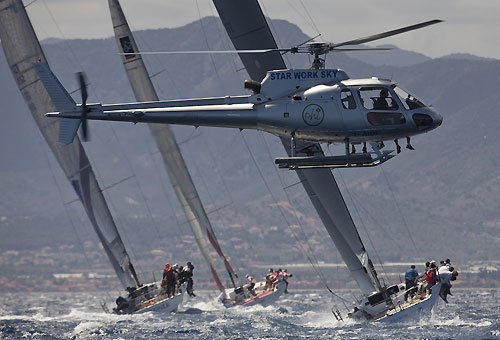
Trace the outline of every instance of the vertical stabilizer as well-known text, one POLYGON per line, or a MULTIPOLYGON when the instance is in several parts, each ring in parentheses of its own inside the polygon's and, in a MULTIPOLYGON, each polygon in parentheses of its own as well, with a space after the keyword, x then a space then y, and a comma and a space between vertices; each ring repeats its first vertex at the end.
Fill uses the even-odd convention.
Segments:
MULTIPOLYGON (((32 64, 38 76, 44 85, 50 97, 52 102, 58 111, 62 112, 67 111, 74 111, 76 107, 76 103, 51 71, 47 63, 37 62, 32 64)), ((78 128, 80 124, 80 120, 62 118, 64 119, 59 119, 59 142, 66 144, 71 144, 76 136, 78 128)))

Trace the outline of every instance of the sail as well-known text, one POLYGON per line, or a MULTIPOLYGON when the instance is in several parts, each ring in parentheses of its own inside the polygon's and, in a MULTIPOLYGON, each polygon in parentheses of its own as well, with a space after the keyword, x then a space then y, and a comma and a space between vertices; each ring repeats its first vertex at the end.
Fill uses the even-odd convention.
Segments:
POLYGON ((78 138, 71 144, 66 145, 59 142, 57 120, 46 119, 45 113, 55 110, 53 103, 33 67, 33 62, 41 62, 46 63, 46 59, 21 0, 0 0, 0 38, 5 55, 12 73, 37 125, 55 157, 83 205, 86 212, 120 281, 124 288, 138 285, 139 281, 117 229, 83 147, 78 138))
MULTIPOLYGON (((310 169, 306 170, 295 170, 319 216, 347 266, 361 289, 366 295, 381 288, 376 272, 361 240, 333 175, 329 169, 310 169)), ((213 0, 222 22, 236 50, 253 49, 269 49, 278 48, 257 0, 213 0)), ((278 51, 259 54, 240 54, 241 59, 252 80, 261 81, 269 70, 285 69, 287 67, 278 51)), ((297 146, 297 156, 308 156, 300 151, 305 149, 314 150, 316 156, 324 156, 320 145, 316 143, 300 142, 297 146)), ((280 138, 289 156, 291 156, 290 141, 285 138, 280 138)))
MULTIPOLYGON (((207 238, 222 260, 234 286, 234 277, 235 273, 222 251, 218 243, 212 227, 193 182, 173 133, 167 124, 148 124, 160 152, 170 180, 192 231, 204 257, 209 266, 218 288, 223 292, 224 288, 217 273, 214 263, 208 247, 207 238)), ((122 60, 130 83, 132 87, 137 101, 157 101, 158 97, 141 56, 137 55, 122 55, 122 60)), ((120 52, 132 53, 139 51, 118 0, 108 0, 115 36, 120 52)))

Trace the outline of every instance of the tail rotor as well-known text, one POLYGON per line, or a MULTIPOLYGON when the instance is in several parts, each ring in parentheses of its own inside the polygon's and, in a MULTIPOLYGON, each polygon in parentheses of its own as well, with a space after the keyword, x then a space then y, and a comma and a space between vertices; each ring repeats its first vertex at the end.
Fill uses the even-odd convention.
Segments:
POLYGON ((80 87, 81 95, 82 99, 81 110, 82 110, 81 115, 81 119, 80 119, 82 126, 82 137, 83 141, 88 141, 89 139, 88 127, 87 122, 87 115, 90 110, 87 106, 87 100, 88 96, 86 78, 84 73, 82 72, 78 72, 77 75, 77 79, 79 83, 80 87))

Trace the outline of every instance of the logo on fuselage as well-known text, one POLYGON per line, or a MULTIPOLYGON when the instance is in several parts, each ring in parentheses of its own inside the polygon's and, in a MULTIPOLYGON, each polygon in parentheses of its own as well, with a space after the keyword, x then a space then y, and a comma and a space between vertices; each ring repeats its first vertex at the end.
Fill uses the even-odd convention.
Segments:
POLYGON ((324 118, 324 111, 321 106, 320 106, 316 104, 311 104, 304 108, 302 115, 304 121, 307 125, 312 126, 316 126, 320 124, 323 120, 324 118))

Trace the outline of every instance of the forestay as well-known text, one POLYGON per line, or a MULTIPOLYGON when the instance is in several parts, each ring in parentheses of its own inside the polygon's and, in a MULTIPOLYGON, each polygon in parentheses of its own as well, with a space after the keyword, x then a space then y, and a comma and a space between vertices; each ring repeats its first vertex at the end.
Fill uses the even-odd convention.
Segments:
MULTIPOLYGON (((360 238, 334 177, 330 169, 310 169, 306 170, 296 170, 300 180, 327 230, 349 269, 363 293, 368 294, 381 288, 376 272, 360 238)), ((223 24, 236 50, 255 49, 276 49, 277 46, 257 0, 213 0, 223 24)), ((240 54, 241 59, 252 80, 261 81, 265 76, 267 71, 272 70, 287 69, 280 53, 278 51, 259 54, 240 54)), ((296 147, 297 151, 296 156, 305 156, 308 154, 300 151, 306 149, 318 156, 324 156, 321 146, 315 143, 299 142, 296 147)), ((289 156, 291 156, 290 140, 283 138, 281 140, 289 156)))
POLYGON ((62 169, 81 201, 111 263, 124 288, 138 285, 139 281, 117 229, 83 147, 77 137, 72 144, 66 145, 58 142, 58 133, 57 120, 50 120, 45 117, 45 113, 55 109, 45 88, 33 68, 32 62, 47 62, 25 9, 21 0, 0 0, 0 37, 5 55, 11 71, 36 123, 62 169))
MULTIPOLYGON (((209 220, 193 182, 173 133, 167 124, 148 124, 150 128, 161 155, 170 180, 197 242, 205 259, 209 265, 212 274, 219 289, 224 293, 224 288, 216 271, 214 263, 208 247, 207 238, 222 260, 233 282, 234 271, 220 248, 209 220)), ((149 101, 157 101, 158 97, 143 61, 140 55, 122 55, 122 60, 129 80, 137 100, 142 102, 149 101)), ((115 36, 121 53, 133 53, 139 51, 118 0, 108 0, 115 36)))

